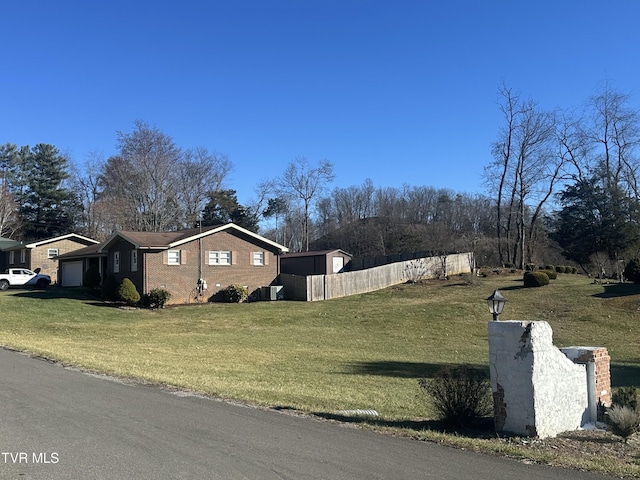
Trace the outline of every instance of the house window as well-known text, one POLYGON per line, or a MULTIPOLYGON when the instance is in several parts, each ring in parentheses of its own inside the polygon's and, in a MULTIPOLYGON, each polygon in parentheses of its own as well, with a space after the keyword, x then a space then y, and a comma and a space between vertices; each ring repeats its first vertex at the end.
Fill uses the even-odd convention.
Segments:
POLYGON ((181 263, 181 251, 179 250, 169 250, 167 254, 167 264, 170 265, 180 265, 181 263))
POLYGON ((50 259, 51 259, 57 256, 58 254, 58 249, 56 248, 49 248, 47 251, 47 258, 50 259))
POLYGON ((209 251, 209 265, 231 265, 231 261, 232 255, 231 251, 209 251))
POLYGON ((26 262, 26 249, 22 249, 21 251, 20 262, 21 264, 25 264, 26 262))
POLYGON ((113 272, 115 273, 119 273, 120 267, 120 252, 116 251, 117 252, 113 252, 113 272))
POLYGON ((131 271, 135 271, 134 272, 138 270, 138 251, 136 250, 132 250, 131 253, 131 271))
POLYGON ((256 266, 264 266, 265 264, 265 257, 264 252, 253 252, 253 265, 256 266))
POLYGON ((15 253, 14 251, 10 251, 9 254, 9 264, 14 264, 15 262, 15 253))

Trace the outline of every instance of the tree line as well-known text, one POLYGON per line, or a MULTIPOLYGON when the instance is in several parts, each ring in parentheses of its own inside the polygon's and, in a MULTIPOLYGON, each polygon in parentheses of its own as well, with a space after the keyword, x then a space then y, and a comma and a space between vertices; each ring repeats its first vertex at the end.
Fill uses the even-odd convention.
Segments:
POLYGON ((258 181, 253 199, 245 205, 239 204, 235 191, 226 185, 233 165, 227 156, 202 147, 182 149, 168 135, 142 121, 135 121, 131 132, 116 132, 117 153, 105 160, 94 154, 76 167, 52 145, 39 144, 33 147, 6 144, 0 148, 0 235, 14 238, 37 239, 75 231, 100 240, 116 230, 161 231, 232 222, 287 246, 292 251, 338 247, 356 256, 385 255, 410 251, 426 251, 435 255, 458 251, 473 251, 480 265, 523 267, 529 264, 558 264, 568 260, 586 270, 613 270, 622 260, 637 256, 640 244, 637 147, 640 140, 639 117, 630 97, 607 84, 579 108, 547 110, 503 84, 499 86, 497 105, 504 120, 490 148, 493 159, 485 168, 484 181, 488 194, 471 194, 424 186, 383 187, 366 178, 360 185, 330 189, 335 177, 331 161, 313 162, 301 156, 292 160, 278 177, 258 181))

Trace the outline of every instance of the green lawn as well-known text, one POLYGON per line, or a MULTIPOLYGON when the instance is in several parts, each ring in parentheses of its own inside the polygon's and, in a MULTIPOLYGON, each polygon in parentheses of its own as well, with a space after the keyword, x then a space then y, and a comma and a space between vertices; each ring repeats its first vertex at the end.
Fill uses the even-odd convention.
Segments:
POLYGON ((613 385, 640 385, 640 287, 633 285, 596 285, 582 275, 561 275, 547 287, 523 290, 519 275, 478 279, 478 285, 469 286, 457 280, 392 287, 378 292, 322 302, 308 303, 283 301, 242 304, 215 304, 175 307, 157 311, 119 309, 87 297, 82 290, 11 290, 0 294, 0 344, 97 371, 196 390, 258 404, 328 414, 338 410, 375 409, 387 420, 430 418, 429 408, 418 395, 417 378, 430 375, 442 365, 466 363, 488 368, 487 322, 491 319, 484 299, 497 287, 508 300, 502 319, 546 320, 551 324, 557 346, 582 345, 608 347, 612 360, 613 385))
MULTIPOLYGON (((361 420, 371 427, 465 448, 626 477, 640 478, 640 458, 632 452, 624 456, 604 450, 596 454, 580 453, 587 444, 568 450, 551 446, 542 450, 533 442, 515 444, 504 438, 483 439, 445 434, 430 429, 433 414, 419 392, 417 378, 434 374, 443 364, 470 364, 488 371, 487 322, 491 319, 484 299, 498 287, 509 301, 500 319, 545 320, 552 325, 556 346, 606 346, 612 358, 612 381, 614 386, 640 385, 640 285, 600 285, 583 276, 563 274, 546 287, 523 289, 520 275, 493 275, 470 287, 459 279, 398 286, 365 295, 314 303, 280 301, 243 304, 214 304, 174 307, 158 311, 121 309, 88 297, 83 290, 12 290, 0 293, 0 344, 99 372, 178 387, 277 408, 289 408, 335 418, 337 410, 376 409, 381 417, 361 420)), ((590 444, 601 447, 617 441, 598 437, 590 444)))

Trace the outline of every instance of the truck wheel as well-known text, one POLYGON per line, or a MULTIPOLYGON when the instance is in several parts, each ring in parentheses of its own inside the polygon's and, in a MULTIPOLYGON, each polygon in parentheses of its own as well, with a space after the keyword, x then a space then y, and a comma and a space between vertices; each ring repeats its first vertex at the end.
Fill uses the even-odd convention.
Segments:
POLYGON ((36 284, 36 288, 41 289, 46 289, 50 283, 43 279, 39 279, 36 284))
POLYGON ((9 288, 9 284, 8 280, 4 279, 3 279, 1 280, 0 281, 0 291, 3 291, 8 289, 9 288))

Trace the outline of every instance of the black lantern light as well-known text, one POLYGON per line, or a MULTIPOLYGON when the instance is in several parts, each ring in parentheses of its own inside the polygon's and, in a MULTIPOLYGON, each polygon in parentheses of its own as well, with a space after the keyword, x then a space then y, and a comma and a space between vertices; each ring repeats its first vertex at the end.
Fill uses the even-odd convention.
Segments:
POLYGON ((505 306, 506 300, 499 291, 496 289, 491 296, 486 299, 490 312, 493 316, 493 321, 499 321, 499 316, 502 312, 505 306))

